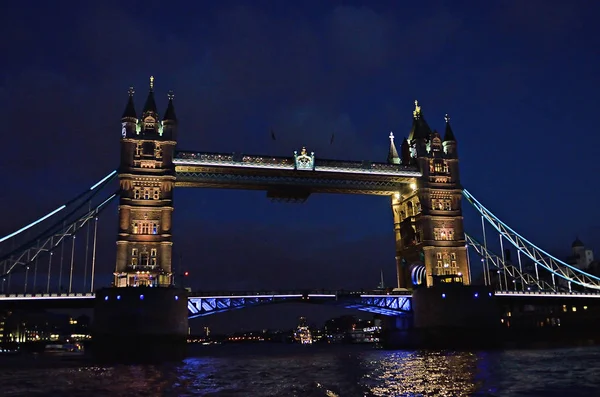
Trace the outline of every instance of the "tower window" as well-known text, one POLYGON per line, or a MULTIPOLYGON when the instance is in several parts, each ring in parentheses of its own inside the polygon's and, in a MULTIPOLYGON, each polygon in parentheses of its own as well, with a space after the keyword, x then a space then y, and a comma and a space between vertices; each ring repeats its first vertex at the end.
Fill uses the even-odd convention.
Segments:
POLYGON ((156 267, 157 265, 157 259, 158 258, 154 257, 149 258, 151 259, 150 263, 152 267, 156 267))
POLYGON ((156 257, 157 255, 157 250, 156 248, 152 248, 151 251, 150 256, 152 257, 156 257))
POLYGON ((442 259, 442 253, 437 253, 436 255, 437 259, 442 259))
POLYGON ((142 152, 142 143, 140 142, 138 142, 136 146, 136 148, 135 155, 137 156, 141 156, 142 152))
POLYGON ((153 199, 155 200, 159 200, 160 198, 160 190, 158 189, 154 189, 153 194, 153 199))
POLYGON ((158 234, 159 224, 154 222, 142 221, 138 223, 134 221, 134 234, 143 234, 141 235, 147 234, 145 235, 152 234, 158 234))
POLYGON ((443 206, 444 204, 444 210, 449 211, 452 209, 451 200, 444 200, 443 206))
POLYGON ((450 241, 454 240, 454 232, 453 228, 434 228, 434 240, 443 241, 450 241))
POLYGON ((452 260, 456 260, 456 253, 452 253, 451 252, 450 257, 452 260))
POLYGON ((132 248, 131 252, 132 256, 138 256, 138 249, 136 248, 132 248))
POLYGON ((137 187, 134 191, 134 199, 140 199, 140 189, 138 188, 137 187))
POLYGON ((162 158, 162 148, 160 144, 156 144, 155 151, 155 157, 158 159, 162 158))
POLYGON ((434 171, 437 173, 448 173, 449 169, 448 170, 448 165, 443 162, 435 162, 434 165, 434 171))
MULTIPOLYGON (((132 225, 132 230, 133 234, 138 234, 139 232, 139 226, 137 222, 134 222, 132 225)), ((134 255, 137 255, 137 249, 134 250, 136 250, 136 254, 134 255)))
POLYGON ((144 198, 145 200, 149 200, 150 198, 150 194, 149 189, 144 189, 144 198))

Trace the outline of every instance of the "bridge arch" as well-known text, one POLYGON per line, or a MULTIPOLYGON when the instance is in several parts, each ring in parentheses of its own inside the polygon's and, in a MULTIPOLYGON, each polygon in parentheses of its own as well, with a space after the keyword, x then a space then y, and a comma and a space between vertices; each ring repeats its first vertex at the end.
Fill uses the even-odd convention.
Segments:
POLYGON ((426 269, 424 265, 422 264, 412 264, 410 267, 410 272, 412 284, 415 286, 426 284, 426 269))

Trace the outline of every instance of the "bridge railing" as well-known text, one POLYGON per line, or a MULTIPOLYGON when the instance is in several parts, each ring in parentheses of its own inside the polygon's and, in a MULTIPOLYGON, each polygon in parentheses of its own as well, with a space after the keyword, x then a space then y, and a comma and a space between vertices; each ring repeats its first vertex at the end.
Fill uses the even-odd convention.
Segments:
POLYGON ((358 297, 362 295, 379 295, 384 296, 389 295, 393 296, 406 295, 410 295, 411 291, 403 291, 371 290, 367 289, 359 290, 337 290, 316 289, 312 290, 286 290, 282 291, 270 290, 234 291, 193 291, 189 293, 189 296, 198 297, 238 297, 267 296, 288 295, 309 296, 307 295, 339 296, 356 296, 358 297))

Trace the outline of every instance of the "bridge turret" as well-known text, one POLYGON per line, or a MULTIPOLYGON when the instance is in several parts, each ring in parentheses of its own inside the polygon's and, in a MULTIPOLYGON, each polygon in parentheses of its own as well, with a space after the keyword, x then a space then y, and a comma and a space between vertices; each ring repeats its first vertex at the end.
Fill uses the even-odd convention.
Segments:
POLYGON ((389 136, 390 142, 390 146, 387 161, 391 164, 400 164, 400 158, 397 151, 396 147, 394 143, 394 135, 391 131, 389 136))
POLYGON ((137 116, 134 103, 133 98, 135 92, 133 87, 130 87, 128 91, 129 97, 124 111, 121 119, 122 125, 122 138, 130 137, 130 138, 135 136, 137 132, 136 130, 138 122, 137 116))
POLYGON ((167 108, 163 117, 162 123, 163 127, 163 132, 162 137, 166 140, 171 140, 175 141, 177 133, 177 119, 173 103, 174 95, 172 91, 169 91, 168 98, 168 103, 167 108))
POLYGON ((431 129, 427 123, 423 115, 417 100, 414 101, 415 107, 413 114, 413 121, 408 139, 414 151, 414 157, 422 157, 427 155, 427 143, 432 133, 431 129))
POLYGON ((443 143, 444 152, 447 158, 458 158, 457 149, 457 144, 456 139, 450 124, 450 118, 447 113, 445 116, 445 122, 446 122, 444 138, 443 143))
POLYGON ((408 166, 409 165, 413 162, 412 160, 410 146, 409 142, 407 138, 404 138, 404 139, 401 146, 401 161, 402 165, 408 166))

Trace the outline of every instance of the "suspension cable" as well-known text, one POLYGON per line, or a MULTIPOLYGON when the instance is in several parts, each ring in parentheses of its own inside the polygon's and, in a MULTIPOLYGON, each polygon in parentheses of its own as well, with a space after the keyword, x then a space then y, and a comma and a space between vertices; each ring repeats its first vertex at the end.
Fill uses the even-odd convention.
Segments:
MULTIPOLYGON (((42 239, 47 239, 51 235, 55 234, 58 227, 62 224, 64 229, 64 223, 94 198, 97 194, 101 192, 101 189, 93 191, 88 200, 82 202, 70 211, 70 212, 40 233, 35 238, 28 241, 15 248, 10 252, 1 257, 0 258, 0 262, 5 260, 9 257, 14 254, 22 251, 26 249, 32 245, 34 241, 42 239)), ((110 180, 106 179, 103 181, 106 183, 110 182, 110 180)), ((76 201, 75 199, 70 201, 76 201)), ((96 184, 95 187, 99 184, 96 184)))
POLYGON ((595 276, 564 262, 538 247, 520 235, 498 218, 478 201, 465 189, 463 189, 463 194, 479 213, 487 219, 489 223, 513 245, 518 250, 534 261, 537 270, 538 264, 551 273, 557 275, 563 279, 581 286, 597 290, 600 289, 600 277, 595 276), (544 257, 548 258, 549 264, 544 262, 544 257))
MULTIPOLYGON (((69 225, 57 235, 49 236, 42 245, 37 247, 37 252, 29 259, 23 262, 22 262, 20 258, 14 260, 14 262, 4 273, 0 275, 3 278, 12 274, 14 269, 18 266, 21 268, 28 266, 29 262, 33 260, 43 251, 49 251, 51 254, 53 249, 60 244, 64 243, 64 238, 72 227, 75 227, 78 231, 86 223, 98 217, 98 215, 107 208, 107 204, 120 194, 118 190, 117 191, 104 200, 89 213, 84 214, 69 225), (51 246, 44 248, 49 241, 51 246), (81 223, 78 229, 77 227, 77 223, 81 223), (53 239, 59 237, 55 240, 53 239)), ((22 255, 26 254, 24 249, 21 254, 22 255)))
POLYGON ((72 204, 80 199, 88 193, 103 185, 104 183, 109 181, 116 175, 117 171, 113 169, 113 171, 104 177, 99 181, 92 186, 64 204, 45 215, 25 226, 12 233, 0 238, 0 243, 10 239, 18 235, 36 225, 51 217, 57 213, 63 210, 72 204))

